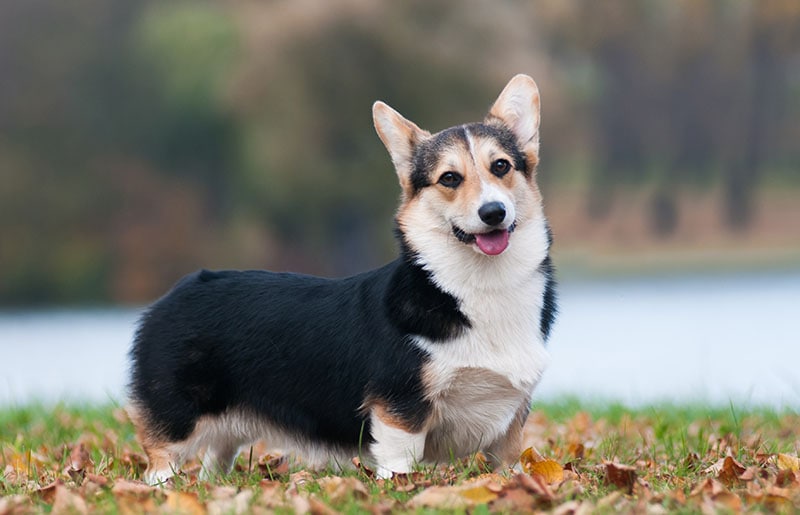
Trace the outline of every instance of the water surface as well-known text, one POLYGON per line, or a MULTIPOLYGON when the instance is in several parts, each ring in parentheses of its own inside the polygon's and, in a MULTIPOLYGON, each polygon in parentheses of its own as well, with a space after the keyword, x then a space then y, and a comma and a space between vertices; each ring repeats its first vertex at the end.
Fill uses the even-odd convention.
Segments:
MULTIPOLYGON (((568 394, 637 404, 658 401, 765 404, 800 408, 800 272, 760 275, 565 282, 560 287, 560 312, 549 345, 553 359, 535 396, 540 400, 568 394)), ((37 398, 49 402, 60 400, 120 401, 123 397, 127 373, 127 353, 140 309, 114 309, 110 310, 53 311, 0 313, 0 405, 21 404, 37 398)))

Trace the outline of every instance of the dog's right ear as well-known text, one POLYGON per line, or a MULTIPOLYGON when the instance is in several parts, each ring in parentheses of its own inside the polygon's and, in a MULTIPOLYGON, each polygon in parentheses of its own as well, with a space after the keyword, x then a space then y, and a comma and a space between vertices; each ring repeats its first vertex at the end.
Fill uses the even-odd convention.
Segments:
POLYGON ((392 160, 404 189, 408 186, 409 176, 411 170, 414 147, 421 141, 430 136, 430 133, 421 129, 415 124, 405 118, 389 106, 381 101, 376 101, 373 106, 373 119, 375 128, 380 138, 389 152, 392 160))

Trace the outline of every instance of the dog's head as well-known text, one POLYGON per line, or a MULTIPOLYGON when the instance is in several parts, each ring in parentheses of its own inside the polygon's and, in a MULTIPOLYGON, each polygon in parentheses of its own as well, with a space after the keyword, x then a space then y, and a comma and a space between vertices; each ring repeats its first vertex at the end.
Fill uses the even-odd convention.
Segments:
POLYGON ((473 250, 480 255, 494 256, 502 254, 515 244, 515 233, 532 220, 543 219, 540 194, 535 181, 535 169, 538 162, 539 142, 540 100, 536 83, 527 75, 517 75, 507 85, 494 104, 483 122, 456 126, 431 135, 381 101, 373 105, 373 116, 376 129, 392 158, 402 187, 402 198, 397 217, 398 224, 408 244, 417 252, 432 245, 440 245, 445 237, 461 247, 473 250))

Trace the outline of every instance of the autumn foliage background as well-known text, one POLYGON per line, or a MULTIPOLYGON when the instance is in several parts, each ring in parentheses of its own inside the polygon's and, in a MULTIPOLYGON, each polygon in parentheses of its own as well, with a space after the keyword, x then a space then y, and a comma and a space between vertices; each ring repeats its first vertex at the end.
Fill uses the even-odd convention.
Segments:
POLYGON ((525 71, 537 79, 543 98, 542 159, 539 175, 556 238, 555 253, 562 275, 670 267, 795 266, 800 255, 800 172, 800 7, 793 1, 728 2, 722 1, 631 2, 575 0, 519 2, 225 2, 78 1, 33 0, 0 3, 0 305, 144 303, 156 297, 178 277, 198 267, 283 269, 340 276, 381 264, 395 255, 391 219, 399 190, 388 158, 371 126, 370 105, 376 98, 385 100, 425 128, 437 130, 458 122, 479 119, 510 76, 525 71))

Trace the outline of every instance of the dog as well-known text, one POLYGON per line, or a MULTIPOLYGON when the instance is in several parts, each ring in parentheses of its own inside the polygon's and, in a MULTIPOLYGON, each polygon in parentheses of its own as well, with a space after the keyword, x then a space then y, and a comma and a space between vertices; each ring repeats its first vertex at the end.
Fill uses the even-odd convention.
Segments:
POLYGON ((169 480, 185 461, 203 450, 201 480, 229 472, 241 447, 260 440, 293 452, 311 468, 349 465, 356 454, 382 478, 411 471, 417 463, 440 463, 481 450, 496 468, 515 464, 521 453, 523 423, 529 414, 533 391, 548 362, 546 343, 557 308, 550 249, 552 238, 535 178, 539 155, 540 94, 534 80, 519 74, 506 85, 483 122, 456 126, 431 135, 381 101, 373 105, 374 125, 394 164, 402 192, 395 221, 400 250, 398 259, 380 268, 340 280, 265 271, 200 271, 185 277, 142 315, 132 344, 128 412, 149 462, 143 479, 154 485, 169 480))

